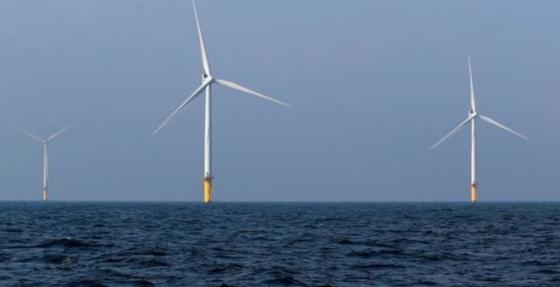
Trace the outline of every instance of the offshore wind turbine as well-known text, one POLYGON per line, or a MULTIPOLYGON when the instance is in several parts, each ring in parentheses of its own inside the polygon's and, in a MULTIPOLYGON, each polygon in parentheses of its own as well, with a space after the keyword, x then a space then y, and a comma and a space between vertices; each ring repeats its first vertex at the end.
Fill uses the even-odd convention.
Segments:
POLYGON ((60 135, 69 128, 72 126, 68 126, 47 137, 43 138, 33 134, 30 132, 22 128, 12 124, 11 126, 24 134, 37 141, 43 143, 43 148, 44 152, 43 159, 43 188, 42 190, 43 200, 46 201, 48 200, 48 145, 52 140, 60 135))
POLYGON ((212 129, 211 121, 212 117, 211 96, 212 86, 216 84, 270 101, 285 106, 289 106, 288 104, 242 86, 231 81, 214 78, 211 72, 197 11, 195 1, 192 2, 197 29, 202 63, 202 84, 188 97, 156 128, 152 135, 156 134, 176 116, 183 109, 193 100, 199 96, 204 90, 205 94, 205 107, 204 130, 204 168, 203 185, 204 203, 210 203, 212 200, 212 171, 211 167, 212 161, 212 129))
POLYGON ((476 202, 478 199, 478 185, 476 177, 476 120, 480 119, 493 125, 525 140, 529 140, 527 137, 511 129, 491 118, 477 113, 473 80, 470 56, 468 58, 469 79, 470 91, 470 108, 468 112, 468 117, 456 127, 432 146, 430 149, 433 149, 446 140, 463 129, 466 125, 471 124, 471 175, 470 192, 471 202, 476 202))

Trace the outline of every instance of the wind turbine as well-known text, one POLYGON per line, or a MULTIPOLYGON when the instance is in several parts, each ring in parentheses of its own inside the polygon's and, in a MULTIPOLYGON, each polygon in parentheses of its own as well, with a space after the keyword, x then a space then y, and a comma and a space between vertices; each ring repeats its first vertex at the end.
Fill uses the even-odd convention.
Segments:
POLYGON ((470 56, 468 58, 470 93, 470 108, 468 112, 468 117, 450 132, 433 145, 430 149, 433 149, 446 140, 463 129, 466 125, 471 124, 471 181, 470 188, 471 202, 476 202, 478 199, 478 191, 476 175, 476 120, 480 119, 523 139, 529 140, 527 137, 509 128, 489 117, 477 113, 475 99, 474 87, 473 80, 470 56))
POLYGON ((68 126, 45 138, 42 138, 33 134, 26 130, 22 128, 12 124, 11 126, 19 131, 35 140, 43 143, 44 150, 43 165, 43 200, 46 201, 48 200, 48 145, 52 140, 60 135, 69 128, 72 126, 68 126))
POLYGON ((222 79, 214 78, 210 71, 210 67, 205 47, 199 20, 195 2, 194 0, 192 2, 198 34, 199 44, 201 52, 202 68, 202 84, 173 111, 155 130, 152 135, 156 134, 175 117, 183 109, 193 100, 204 91, 205 93, 205 111, 204 134, 204 174, 203 181, 204 203, 210 203, 212 200, 212 172, 211 167, 212 159, 211 126, 211 115, 212 111, 211 102, 211 94, 212 86, 216 84, 270 101, 285 106, 289 106, 288 104, 242 86, 236 83, 222 79))

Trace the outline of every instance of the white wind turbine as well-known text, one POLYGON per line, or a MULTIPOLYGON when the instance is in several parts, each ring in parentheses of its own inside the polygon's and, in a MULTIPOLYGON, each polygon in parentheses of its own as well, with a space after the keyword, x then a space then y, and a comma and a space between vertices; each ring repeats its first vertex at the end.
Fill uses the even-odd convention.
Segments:
POLYGON ((476 176, 476 136, 475 123, 478 118, 506 131, 526 140, 530 140, 527 137, 503 125, 490 117, 478 114, 476 109, 474 87, 470 57, 468 57, 469 78, 470 84, 470 107, 467 119, 466 119, 450 132, 433 145, 430 149, 433 149, 446 140, 464 128, 467 124, 471 123, 471 183, 470 185, 471 201, 475 203, 478 199, 478 192, 476 176))
POLYGON ((204 202, 209 204, 212 200, 212 177, 211 164, 212 158, 211 154, 212 150, 211 139, 211 89, 213 84, 217 84, 235 90, 271 101, 280 105, 289 106, 288 104, 252 90, 230 81, 214 78, 211 73, 203 38, 195 2, 194 0, 192 2, 197 29, 201 54, 203 72, 202 75, 202 84, 182 103, 156 128, 152 135, 156 134, 166 125, 184 108, 194 99, 204 91, 205 93, 205 111, 204 134, 204 178, 203 176, 204 185, 203 189, 204 195, 204 202))
POLYGON ((43 143, 44 150, 43 173, 43 200, 46 201, 48 200, 48 145, 53 139, 57 137, 72 126, 68 126, 45 138, 40 137, 35 135, 24 129, 12 124, 11 126, 16 129, 35 140, 43 143))

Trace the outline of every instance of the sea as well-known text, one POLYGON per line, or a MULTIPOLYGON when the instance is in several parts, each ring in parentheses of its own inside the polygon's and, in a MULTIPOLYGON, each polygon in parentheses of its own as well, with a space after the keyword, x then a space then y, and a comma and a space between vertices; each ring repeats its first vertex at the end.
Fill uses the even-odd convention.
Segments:
POLYGON ((374 203, 217 203, 206 205, 200 203, 52 202, 0 202, 0 286, 560 286, 560 203, 374 203))

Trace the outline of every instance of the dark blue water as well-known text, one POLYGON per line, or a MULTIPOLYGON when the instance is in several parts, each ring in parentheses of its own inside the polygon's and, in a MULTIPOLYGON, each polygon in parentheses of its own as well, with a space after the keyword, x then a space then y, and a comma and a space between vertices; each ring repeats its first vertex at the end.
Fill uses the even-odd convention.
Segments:
POLYGON ((0 286, 501 286, 560 286, 560 204, 518 203, 482 203, 478 204, 438 203, 322 204, 220 203, 207 206, 195 203, 40 203, 0 202, 0 286))

